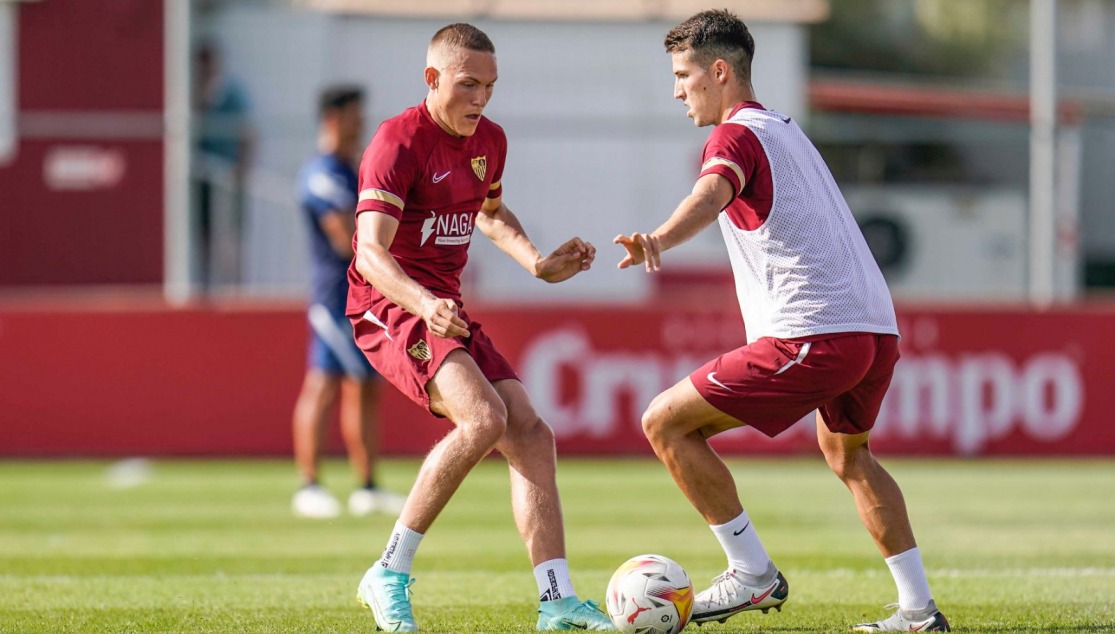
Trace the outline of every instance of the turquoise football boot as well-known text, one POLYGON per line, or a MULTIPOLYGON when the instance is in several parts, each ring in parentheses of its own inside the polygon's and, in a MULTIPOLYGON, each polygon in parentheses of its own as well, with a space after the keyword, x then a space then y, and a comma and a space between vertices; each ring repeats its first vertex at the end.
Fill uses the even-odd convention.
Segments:
POLYGON ((569 596, 554 600, 541 602, 538 611, 539 615, 536 627, 538 631, 589 630, 596 631, 615 631, 616 629, 608 616, 603 612, 595 601, 589 600, 582 602, 575 596, 569 596))
POLYGON ((414 579, 404 573, 389 571, 378 560, 365 574, 358 587, 358 598, 364 605, 372 610, 377 629, 392 632, 417 632, 418 628, 414 619, 410 597, 410 588, 414 583, 414 579))

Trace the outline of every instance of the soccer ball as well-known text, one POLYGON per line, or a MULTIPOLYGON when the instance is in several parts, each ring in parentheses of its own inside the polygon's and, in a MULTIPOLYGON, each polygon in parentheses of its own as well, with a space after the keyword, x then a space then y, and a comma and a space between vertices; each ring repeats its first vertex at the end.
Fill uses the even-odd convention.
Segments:
POLYGON ((607 588, 606 601, 607 613, 619 631, 629 634, 677 634, 688 624, 691 615, 694 597, 690 580, 684 569, 671 559, 658 555, 648 554, 634 557, 623 563, 612 576, 607 588))

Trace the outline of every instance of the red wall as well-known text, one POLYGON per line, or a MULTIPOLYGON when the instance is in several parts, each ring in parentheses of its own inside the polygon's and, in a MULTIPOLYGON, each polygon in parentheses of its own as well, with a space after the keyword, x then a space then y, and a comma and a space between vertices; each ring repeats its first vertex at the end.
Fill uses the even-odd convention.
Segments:
POLYGON ((19 42, 19 100, 22 110, 106 110, 161 109, 163 102, 163 3, 158 0, 112 0, 108 2, 91 2, 87 0, 50 0, 20 5, 18 14, 19 42))
POLYGON ((163 3, 156 0, 52 0, 17 4, 19 140, 13 161, 0 165, 0 286, 161 283, 163 263, 163 149, 161 124, 163 101, 163 3))
MULTIPOLYGON (((0 307, 0 456, 105 455, 285 454, 290 450, 289 417, 304 366, 305 325, 297 308, 170 310, 154 305, 126 310, 0 307)), ((1107 421, 1115 405, 1115 309, 1033 312, 1005 310, 903 310, 903 357, 872 440, 877 452, 981 455, 1088 454, 1115 455, 1115 427, 1107 421)), ((472 309, 520 373, 540 413, 555 427, 563 453, 621 454, 650 452, 639 430, 638 414, 650 398, 711 356, 743 341, 735 312, 686 313, 620 308, 549 307, 520 309, 480 308, 472 309)), ((389 453, 420 454, 448 428, 389 389, 383 411, 385 448, 389 453)), ((732 431, 715 440, 727 452, 798 452, 815 450, 812 423, 805 423, 772 441, 749 430, 732 431)))

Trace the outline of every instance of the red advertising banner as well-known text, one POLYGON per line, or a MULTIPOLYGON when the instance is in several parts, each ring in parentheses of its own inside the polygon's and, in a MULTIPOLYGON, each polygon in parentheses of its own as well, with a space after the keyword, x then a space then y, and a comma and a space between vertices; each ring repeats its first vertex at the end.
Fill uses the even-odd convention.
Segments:
MULTIPOLYGON (((1107 311, 909 310, 901 312, 902 356, 871 440, 876 451, 894 453, 981 455, 1114 453, 1115 427, 1101 423, 1115 399, 1110 386, 1115 375, 1115 315, 1107 311)), ((637 310, 546 311, 502 312, 489 319, 491 329, 514 360, 540 414, 552 424, 565 450, 595 453, 650 451, 639 428, 639 414, 653 396, 682 378, 705 361, 744 342, 739 314, 708 314, 637 310)), ((810 418, 773 440, 746 428, 726 433, 713 440, 719 450, 727 452, 795 452, 815 449, 815 424, 810 418)))
POLYGON ((0 167, 0 213, 0 287, 67 286, 86 284, 161 284, 163 263, 163 146, 160 140, 114 139, 23 139, 19 149, 19 158, 10 165, 0 167))
MULTIPOLYGON (((292 308, 170 310, 156 304, 145 308, 87 310, 0 306, 0 456, 108 455, 283 455, 290 451, 290 415, 304 368, 306 327, 302 311, 292 308)), ((871 439, 879 453, 942 455, 1115 455, 1115 427, 1107 423, 1115 406, 1115 307, 1037 312, 1009 309, 908 309, 900 311, 903 355, 871 439)), ((539 414, 555 428, 561 454, 650 454, 638 420, 650 399, 710 358, 745 341, 738 313, 552 305, 532 308, 469 307, 519 372, 539 414)), ((448 428, 448 422, 432 418, 388 387, 382 410, 384 450, 392 454, 422 455, 448 428)), ((713 443, 724 453, 787 453, 815 451, 814 423, 806 420, 773 440, 745 428, 718 436, 713 443)))

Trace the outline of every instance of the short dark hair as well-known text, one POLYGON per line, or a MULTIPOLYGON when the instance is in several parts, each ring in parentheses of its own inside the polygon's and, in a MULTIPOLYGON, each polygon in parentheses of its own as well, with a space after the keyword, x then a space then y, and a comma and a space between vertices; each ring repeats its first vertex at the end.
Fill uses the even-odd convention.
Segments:
POLYGON ((430 46, 443 44, 453 48, 462 48, 473 51, 495 53, 495 47, 491 40, 483 31, 472 25, 465 23, 454 23, 439 29, 431 39, 430 46))
POLYGON ((364 92, 362 88, 354 84, 339 84, 325 88, 321 93, 319 99, 319 118, 323 118, 327 115, 342 109, 354 102, 362 101, 364 97, 364 92))
POLYGON ((727 9, 721 10, 708 10, 698 13, 671 29, 663 42, 668 53, 691 51, 694 61, 706 68, 717 59, 723 59, 734 68, 741 81, 751 81, 751 66, 755 50, 754 40, 745 23, 727 9))

